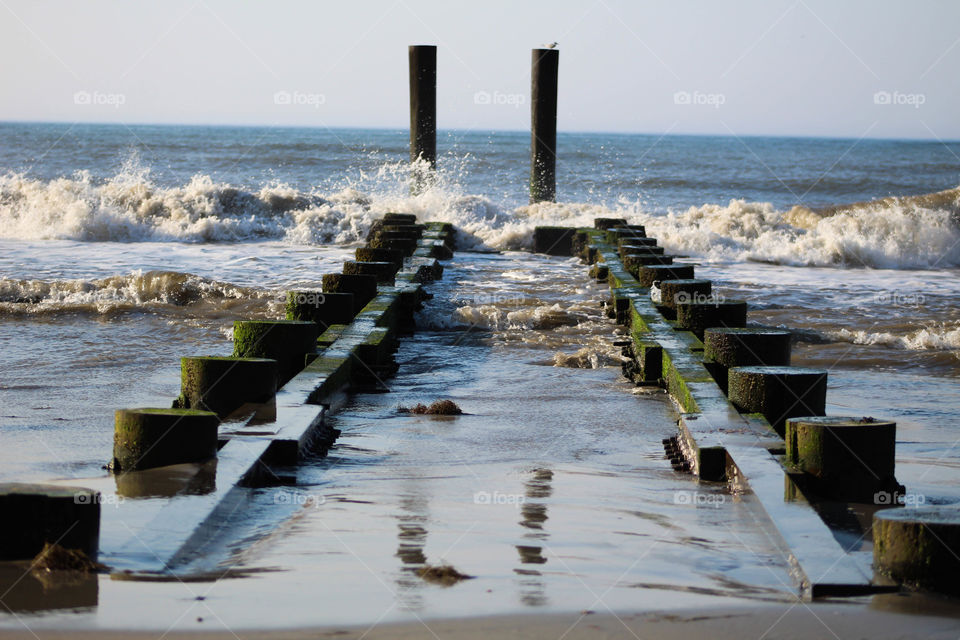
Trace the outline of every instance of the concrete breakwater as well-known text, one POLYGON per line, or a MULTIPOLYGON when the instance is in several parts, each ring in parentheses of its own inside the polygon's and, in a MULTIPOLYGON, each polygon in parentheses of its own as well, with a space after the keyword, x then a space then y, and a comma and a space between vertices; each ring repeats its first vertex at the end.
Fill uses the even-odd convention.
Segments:
POLYGON ((590 265, 589 276, 610 284, 609 316, 629 329, 629 340, 622 341, 623 374, 638 385, 662 385, 681 410, 677 433, 663 440, 674 470, 693 473, 703 482, 728 482, 732 491, 753 491, 785 542, 801 578, 802 592, 809 598, 858 595, 906 586, 955 593, 955 587, 945 574, 960 569, 960 553, 955 534, 960 518, 956 509, 888 509, 899 505, 881 498, 905 493, 894 476, 896 423, 868 417, 825 416, 828 371, 790 366, 791 332, 783 328, 747 326, 748 301, 726 299, 714 293, 711 281, 695 278, 695 265, 666 254, 640 225, 628 225, 626 220, 598 218, 593 228, 540 227, 534 235, 535 252, 579 257, 590 265), (875 538, 870 559, 860 548, 865 539, 867 548, 875 538), (859 536, 852 545, 846 537, 852 527, 859 536))
POLYGON ((48 543, 56 543, 101 560, 116 573, 174 574, 203 554, 203 546, 223 525, 224 520, 243 506, 248 488, 288 483, 300 458, 329 446, 338 434, 324 423, 324 416, 339 409, 350 392, 385 389, 384 381, 398 369, 392 356, 400 336, 414 329, 413 314, 428 295, 423 285, 443 276, 441 260, 451 258, 455 231, 448 223, 418 224, 412 214, 387 214, 372 227, 366 246, 356 249, 356 259, 345 263, 343 273, 324 275, 321 289, 287 291, 284 319, 240 321, 234 323, 234 350, 231 356, 187 356, 181 362, 181 393, 169 407, 118 409, 110 467, 117 493, 59 486, 8 484, 0 488, 0 502, 18 524, 0 539, 5 559, 31 559, 48 543), (116 499, 118 509, 101 509, 101 503, 116 499))

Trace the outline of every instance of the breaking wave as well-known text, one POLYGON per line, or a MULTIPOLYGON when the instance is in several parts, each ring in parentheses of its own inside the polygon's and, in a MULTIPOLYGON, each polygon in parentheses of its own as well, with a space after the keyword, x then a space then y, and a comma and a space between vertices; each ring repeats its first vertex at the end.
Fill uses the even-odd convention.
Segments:
POLYGON ((238 286, 186 273, 165 271, 148 271, 93 280, 56 280, 52 281, 0 279, 0 314, 21 315, 72 312, 88 312, 104 314, 150 307, 190 307, 193 312, 202 310, 217 313, 226 310, 241 311, 248 307, 265 306, 275 302, 276 293, 264 290, 238 286))
POLYGON ((620 217, 642 225, 670 251, 711 259, 755 261, 794 265, 896 268, 960 267, 960 188, 919 196, 891 198, 818 210, 796 207, 785 211, 768 204, 741 200, 665 212, 649 212, 637 201, 623 200, 611 205, 576 203, 545 203, 516 207, 501 206, 487 197, 463 193, 455 178, 440 176, 431 188, 416 196, 409 195, 410 165, 401 162, 384 165, 373 181, 362 185, 347 183, 333 193, 306 192, 281 183, 252 190, 214 181, 207 175, 195 175, 187 184, 165 188, 152 182, 149 170, 133 164, 107 181, 95 181, 87 171, 45 182, 15 173, 0 177, 0 238, 32 240, 230 242, 270 239, 299 244, 348 244, 363 240, 373 222, 388 211, 415 213, 420 219, 452 222, 458 229, 460 250, 531 249, 533 228, 540 225, 591 226, 594 217, 620 217))

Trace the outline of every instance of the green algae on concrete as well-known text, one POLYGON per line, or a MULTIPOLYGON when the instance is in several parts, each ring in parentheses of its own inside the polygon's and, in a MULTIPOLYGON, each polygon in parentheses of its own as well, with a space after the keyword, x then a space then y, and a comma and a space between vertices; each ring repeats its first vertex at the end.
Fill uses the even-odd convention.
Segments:
POLYGON ((285 308, 286 320, 311 321, 319 325, 320 332, 324 330, 331 325, 349 323, 357 312, 354 294, 347 292, 330 292, 303 290, 287 291, 285 308))
POLYGON ((734 328, 715 327, 704 330, 704 359, 715 366, 711 369, 721 389, 726 393, 728 385, 727 372, 729 368, 739 366, 786 366, 790 365, 791 349, 791 332, 787 330, 767 328, 734 328))
POLYGON ((214 412, 222 419, 244 404, 269 402, 276 392, 278 376, 278 365, 276 360, 263 358, 208 357, 185 357, 181 359, 181 392, 174 408, 196 409, 214 412))
POLYGON ((375 262, 345 261, 342 272, 346 275, 370 275, 374 276, 379 284, 393 285, 395 276, 398 270, 394 262, 375 262))
POLYGON ((598 230, 605 230, 610 228, 626 226, 627 224, 627 220, 623 218, 615 218, 599 217, 594 219, 594 228, 598 230))
POLYGON ((357 313, 377 295, 377 277, 370 275, 348 274, 323 274, 322 279, 322 288, 324 293, 352 293, 354 297, 354 309, 357 313))
POLYGON ((660 282, 660 299, 659 304, 666 307, 675 309, 678 304, 711 299, 712 287, 712 281, 704 279, 678 279, 674 280, 664 280, 660 282))
POLYGON ((647 287, 651 287, 654 282, 659 282, 665 280, 690 279, 694 279, 694 267, 690 265, 651 265, 641 267, 636 277, 641 286, 647 287))
POLYGON ((402 252, 398 250, 381 248, 379 249, 368 247, 358 247, 355 251, 355 260, 362 262, 391 262, 395 264, 398 270, 402 268, 404 263, 404 256, 402 252))
POLYGON ((730 401, 743 413, 761 413, 780 436, 784 437, 786 420, 793 417, 824 416, 827 385, 827 371, 815 368, 754 366, 750 367, 735 367, 728 370, 728 393, 730 401))
POLYGON ((892 496, 903 491, 894 476, 895 460, 896 422, 859 417, 814 416, 787 419, 785 435, 787 463, 808 476, 811 489, 820 495, 840 500, 874 504, 883 492, 892 496))
POLYGON ((96 558, 99 546, 100 514, 101 506, 100 493, 90 489, 41 484, 9 483, 0 483, 0 510, 4 518, 4 526, 0 527, 0 560, 24 560, 33 558, 42 551, 47 543, 55 543, 66 549, 80 550, 92 559, 96 558))
POLYGON ((213 412, 190 409, 140 408, 117 410, 115 414, 114 446, 113 459, 110 466, 115 473, 132 471, 189 462, 200 462, 214 457, 217 451, 219 418, 213 412))
POLYGON ((631 252, 622 257, 621 262, 629 273, 637 275, 642 267, 652 265, 672 265, 674 257, 650 252, 631 252))
POLYGON ((303 369, 305 354, 312 353, 316 350, 316 342, 320 332, 318 325, 311 321, 279 320, 271 321, 251 320, 249 321, 235 321, 233 333, 234 341, 234 357, 249 358, 266 358, 276 360, 278 364, 278 387, 282 386, 303 369))
POLYGON ((960 595, 960 510, 952 506, 922 506, 886 509, 875 513, 873 519, 873 554, 875 570, 910 587, 952 595, 960 595))
POLYGON ((694 298, 687 301, 678 301, 675 307, 676 311, 676 325, 678 329, 690 331, 703 341, 705 329, 717 327, 726 327, 741 328, 746 326, 747 308, 747 302, 739 300, 710 300, 700 301, 694 298))
POLYGON ((416 239, 392 239, 381 236, 377 236, 368 241, 369 247, 379 249, 390 249, 398 251, 405 256, 410 256, 417 249, 418 243, 416 239))

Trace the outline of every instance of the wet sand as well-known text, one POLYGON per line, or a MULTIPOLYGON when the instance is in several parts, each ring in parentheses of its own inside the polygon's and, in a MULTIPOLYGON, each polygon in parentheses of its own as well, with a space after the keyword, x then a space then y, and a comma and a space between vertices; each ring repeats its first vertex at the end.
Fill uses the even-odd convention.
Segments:
POLYGON ((960 633, 960 612, 946 602, 941 605, 926 603, 923 609, 929 613, 920 616, 896 609, 903 605, 882 601, 873 605, 814 604, 802 603, 744 608, 707 608, 681 611, 611 612, 599 607, 597 611, 542 615, 515 615, 450 619, 422 619, 413 622, 349 626, 327 626, 281 630, 252 630, 221 628, 214 631, 180 632, 154 632, 31 630, 0 631, 0 640, 55 640, 105 638, 126 638, 132 640, 298 640, 329 638, 365 640, 430 638, 446 640, 532 639, 569 640, 605 638, 643 640, 708 638, 726 640, 789 638, 795 640, 834 638, 840 640, 868 639, 875 640, 913 639, 954 640, 960 633))

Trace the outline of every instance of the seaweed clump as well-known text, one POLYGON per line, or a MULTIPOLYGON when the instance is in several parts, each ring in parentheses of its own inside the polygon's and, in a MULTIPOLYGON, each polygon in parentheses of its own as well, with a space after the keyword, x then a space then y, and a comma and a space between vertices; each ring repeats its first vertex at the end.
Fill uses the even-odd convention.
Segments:
POLYGON ((450 400, 438 400, 428 406, 420 403, 410 408, 400 406, 397 410, 401 413, 408 413, 422 415, 461 415, 463 412, 457 404, 450 400))
POLYGON ((81 550, 75 549, 67 549, 57 544, 47 542, 44 547, 33 560, 32 567, 34 571, 50 572, 55 571, 68 571, 84 573, 96 573, 106 570, 105 566, 93 560, 81 550))
POLYGON ((451 586, 461 581, 474 578, 475 577, 461 573, 453 567, 448 565, 443 565, 435 566, 427 565, 417 570, 417 575, 426 581, 439 584, 443 586, 451 586))

